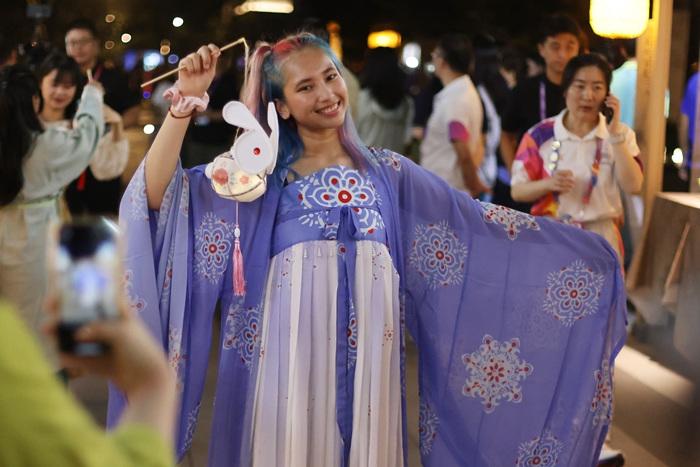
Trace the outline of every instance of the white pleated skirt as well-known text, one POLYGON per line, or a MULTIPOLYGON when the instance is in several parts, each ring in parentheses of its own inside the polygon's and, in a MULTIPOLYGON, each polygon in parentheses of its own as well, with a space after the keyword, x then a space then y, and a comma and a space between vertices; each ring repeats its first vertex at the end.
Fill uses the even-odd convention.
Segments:
MULTIPOLYGON (((328 467, 340 465, 343 447, 336 417, 336 397, 337 295, 339 284, 338 262, 343 259, 337 242, 325 240, 296 244, 272 258, 264 304, 263 331, 257 377, 253 424, 253 467, 328 467)), ((349 463, 350 467, 403 467, 402 418, 401 405, 399 279, 387 249, 383 244, 371 241, 358 241, 357 246, 353 301, 358 330, 352 336, 356 344, 352 437, 349 463)))

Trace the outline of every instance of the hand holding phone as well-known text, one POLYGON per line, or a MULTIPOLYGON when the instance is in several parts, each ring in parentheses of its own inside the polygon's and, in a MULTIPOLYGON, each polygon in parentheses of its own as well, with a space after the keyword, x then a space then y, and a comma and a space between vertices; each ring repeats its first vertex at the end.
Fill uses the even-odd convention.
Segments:
POLYGON ((103 342, 76 341, 74 333, 86 324, 96 321, 117 319, 120 315, 117 301, 119 282, 119 260, 115 233, 104 221, 97 219, 84 219, 61 225, 57 232, 50 259, 53 271, 53 287, 58 309, 58 323, 56 328, 59 348, 61 352, 84 356, 95 356, 104 354, 108 349, 103 342))
POLYGON ((609 130, 614 133, 618 133, 620 131, 619 127, 620 121, 620 102, 618 98, 611 94, 608 94, 605 99, 601 105, 601 112, 606 118, 606 122, 609 126, 609 130))

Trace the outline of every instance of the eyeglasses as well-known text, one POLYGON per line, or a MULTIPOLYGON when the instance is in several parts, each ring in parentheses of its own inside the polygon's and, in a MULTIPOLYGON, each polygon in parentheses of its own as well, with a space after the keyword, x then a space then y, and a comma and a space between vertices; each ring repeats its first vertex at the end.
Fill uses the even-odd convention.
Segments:
POLYGON ((92 38, 81 38, 83 39, 70 40, 66 40, 66 46, 69 48, 83 47, 91 43, 94 39, 92 38))

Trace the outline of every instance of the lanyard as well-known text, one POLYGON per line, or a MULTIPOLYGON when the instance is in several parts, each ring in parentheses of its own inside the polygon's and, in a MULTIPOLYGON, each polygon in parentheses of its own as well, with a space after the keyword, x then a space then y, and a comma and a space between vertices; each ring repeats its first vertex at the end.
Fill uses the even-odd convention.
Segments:
POLYGON ((544 81, 540 81, 539 90, 539 103, 540 121, 544 120, 547 117, 546 112, 546 87, 544 81))

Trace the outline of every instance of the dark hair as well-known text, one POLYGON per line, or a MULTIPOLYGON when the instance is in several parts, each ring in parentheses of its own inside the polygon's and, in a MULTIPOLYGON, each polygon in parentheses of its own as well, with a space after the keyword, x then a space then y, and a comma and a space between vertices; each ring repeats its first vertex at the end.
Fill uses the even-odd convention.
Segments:
POLYGON ((590 66, 593 66, 601 70, 605 80, 607 91, 609 92, 611 80, 612 80, 612 69, 608 61, 602 55, 595 53, 591 53, 587 54, 581 55, 572 58, 566 66, 563 73, 561 86, 565 93, 571 85, 577 72, 582 68, 590 66))
POLYGON ((72 85, 76 85, 76 92, 74 97, 65 110, 64 118, 68 119, 72 119, 77 109, 79 97, 81 95, 85 80, 82 74, 79 66, 74 59, 61 52, 56 51, 51 53, 46 57, 38 68, 36 73, 37 75, 39 86, 41 86, 43 79, 55 69, 57 72, 53 84, 63 83, 68 82, 72 85))
POLYGON ((471 42, 467 36, 463 34, 449 34, 441 37, 438 43, 438 47, 442 53, 442 57, 455 72, 467 74, 470 72, 473 56, 473 50, 471 42))
POLYGON ((400 67, 398 61, 398 57, 395 51, 389 48, 381 47, 379 48, 371 49, 367 54, 365 67, 360 80, 363 88, 368 88, 373 98, 385 109, 395 109, 401 104, 405 95, 405 89, 406 75, 400 67))
POLYGON ((28 153, 36 133, 42 131, 42 127, 34 108, 33 101, 34 96, 41 97, 37 79, 28 68, 22 65, 13 65, 3 68, 0 72, 0 206, 7 205, 15 199, 23 187, 24 181, 22 166, 24 159, 28 153))
POLYGON ((86 18, 79 18, 74 20, 69 23, 66 29, 66 34, 70 31, 75 29, 86 30, 90 32, 93 37, 98 40, 99 36, 94 22, 86 18))
POLYGON ((547 16, 542 21, 538 36, 537 43, 540 44, 544 43, 548 37, 552 37, 564 33, 569 33, 576 37, 579 43, 579 48, 584 49, 587 44, 586 38, 583 31, 577 21, 567 14, 558 13, 547 16))
POLYGON ((0 32, 0 65, 4 64, 10 58, 12 54, 16 49, 16 44, 11 41, 7 35, 0 32))

